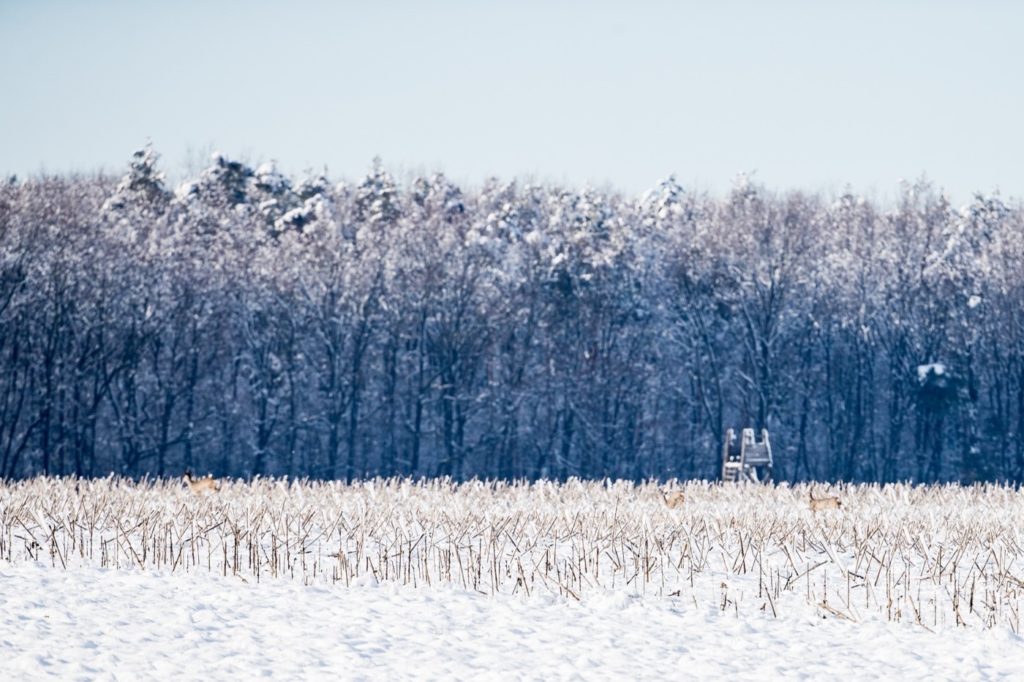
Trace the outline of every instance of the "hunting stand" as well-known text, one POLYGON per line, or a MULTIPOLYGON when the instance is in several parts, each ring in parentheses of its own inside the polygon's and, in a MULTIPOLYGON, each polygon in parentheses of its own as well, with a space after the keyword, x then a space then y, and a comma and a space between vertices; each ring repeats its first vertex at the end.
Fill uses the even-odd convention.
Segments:
POLYGON ((747 481, 754 482, 766 482, 771 481, 773 462, 767 429, 762 429, 760 442, 755 441, 754 428, 744 428, 738 443, 733 429, 727 429, 724 440, 723 453, 722 481, 729 482, 747 481))

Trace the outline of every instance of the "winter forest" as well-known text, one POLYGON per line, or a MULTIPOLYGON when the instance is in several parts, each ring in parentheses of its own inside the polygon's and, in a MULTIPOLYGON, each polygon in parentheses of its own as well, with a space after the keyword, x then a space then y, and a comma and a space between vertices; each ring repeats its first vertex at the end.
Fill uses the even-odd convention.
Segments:
POLYGON ((361 181, 336 183, 316 174, 301 180, 215 155, 208 168, 174 189, 165 182, 152 149, 136 153, 124 178, 69 176, 11 179, 0 186, 0 475, 178 475, 186 469, 223 476, 279 475, 350 479, 381 475, 501 478, 717 478, 724 429, 765 426, 772 434, 778 480, 1021 481, 1024 468, 1024 206, 982 194, 960 209, 925 182, 904 185, 890 203, 794 192, 778 195, 741 178, 726 197, 689 192, 670 178, 642 196, 491 180, 469 191, 438 175, 397 182, 378 161, 361 181))

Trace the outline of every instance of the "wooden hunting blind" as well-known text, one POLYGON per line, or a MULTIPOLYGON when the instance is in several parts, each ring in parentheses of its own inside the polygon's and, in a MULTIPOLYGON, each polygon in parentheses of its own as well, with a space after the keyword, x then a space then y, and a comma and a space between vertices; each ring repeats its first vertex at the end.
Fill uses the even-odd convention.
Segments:
POLYGON ((766 482, 771 480, 773 463, 768 431, 762 428, 760 441, 755 440, 754 428, 744 428, 738 441, 734 429, 727 429, 723 445, 722 480, 726 482, 737 482, 742 480, 754 482, 766 482))

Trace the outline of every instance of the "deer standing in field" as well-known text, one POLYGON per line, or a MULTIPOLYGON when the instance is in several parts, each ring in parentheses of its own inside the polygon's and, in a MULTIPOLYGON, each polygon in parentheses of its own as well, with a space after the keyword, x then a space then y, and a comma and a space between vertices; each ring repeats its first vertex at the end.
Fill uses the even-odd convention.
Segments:
POLYGON ((210 474, 202 478, 193 478, 192 473, 187 470, 184 474, 183 479, 186 484, 193 493, 198 494, 216 492, 219 490, 219 482, 210 474))
POLYGON ((841 500, 837 497, 833 497, 815 498, 810 490, 809 493, 809 508, 814 512, 831 509, 839 509, 841 506, 841 500))
POLYGON ((685 495, 683 491, 676 490, 674 491, 663 491, 663 497, 666 504, 670 509, 673 509, 682 507, 685 501, 685 495))

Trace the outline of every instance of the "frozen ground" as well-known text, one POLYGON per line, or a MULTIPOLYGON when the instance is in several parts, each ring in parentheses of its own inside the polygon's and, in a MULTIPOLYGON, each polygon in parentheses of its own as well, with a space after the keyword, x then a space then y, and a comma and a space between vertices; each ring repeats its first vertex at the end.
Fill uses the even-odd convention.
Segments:
POLYGON ((592 595, 580 603, 553 596, 489 596, 451 588, 415 588, 363 579, 351 587, 305 585, 275 580, 257 585, 208 575, 79 567, 61 570, 34 563, 0 563, 0 679, 25 680, 52 676, 64 679, 245 679, 265 675, 280 679, 731 679, 760 679, 1024 679, 1024 641, 1007 629, 943 629, 934 633, 915 625, 874 620, 857 623, 816 617, 811 609, 777 619, 758 613, 740 617, 677 599, 639 599, 622 592, 592 595))

